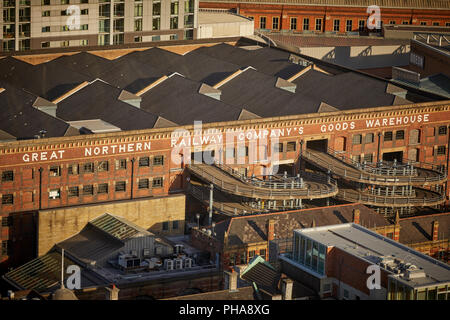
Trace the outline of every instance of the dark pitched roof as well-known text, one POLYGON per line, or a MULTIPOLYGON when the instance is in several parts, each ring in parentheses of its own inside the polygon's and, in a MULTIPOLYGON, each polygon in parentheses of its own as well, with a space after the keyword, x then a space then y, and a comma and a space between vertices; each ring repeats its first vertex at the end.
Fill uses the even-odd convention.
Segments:
POLYGON ((328 75, 319 71, 314 70, 310 70, 293 81, 297 86, 296 94, 301 95, 306 95, 313 97, 342 110, 355 108, 383 106, 388 106, 393 104, 396 96, 386 92, 387 83, 382 81, 371 78, 355 73, 349 72, 336 75, 328 75))
POLYGON ((101 80, 97 80, 58 103, 57 114, 58 117, 67 121, 71 121, 95 119, 101 119, 124 130, 145 129, 154 127, 159 117, 122 101, 118 99, 122 90, 105 83, 101 80))
POLYGON ((178 75, 173 75, 142 95, 141 109, 159 115, 167 119, 180 125, 192 124, 196 120, 201 120, 205 123, 209 122, 238 120, 241 110, 240 108, 236 108, 225 103, 198 93, 201 83, 188 79, 178 75))
POLYGON ((406 244, 411 244, 432 241, 432 229, 433 221, 437 221, 439 223, 438 232, 439 238, 440 240, 449 239, 450 233, 450 213, 441 213, 443 214, 438 214, 416 217, 406 218, 400 220, 400 242, 406 244))
POLYGON ((120 58, 115 60, 108 69, 99 75, 99 78, 109 83, 114 86, 121 88, 133 93, 136 93, 167 73, 155 65, 143 63, 133 59, 124 59, 120 58))
POLYGON ((79 85, 85 81, 89 80, 89 77, 68 69, 61 70, 60 66, 56 64, 44 63, 34 66, 13 58, 8 57, 0 60, 0 69, 5 77, 1 78, 6 82, 18 88, 22 88, 36 95, 52 101, 61 96, 65 93, 79 85))
POLYGON ((46 63, 53 65, 58 65, 59 67, 68 69, 79 73, 87 76, 92 80, 98 77, 110 68, 113 62, 107 59, 100 57, 96 55, 85 52, 81 52, 73 55, 65 55, 46 63))
POLYGON ((252 69, 248 69, 218 88, 222 91, 221 100, 225 102, 240 108, 244 108, 262 117, 268 117, 308 113, 312 113, 316 111, 321 101, 318 99, 313 99, 305 95, 295 94, 276 87, 277 78, 261 73, 252 69))
POLYGON ((267 224, 269 220, 274 220, 274 231, 276 239, 285 239, 293 237, 293 230, 311 227, 313 220, 317 227, 322 226, 332 225, 352 222, 354 209, 360 209, 360 222, 363 226, 372 228, 391 225, 383 216, 382 216, 361 204, 348 204, 341 205, 300 210, 277 213, 273 213, 238 217, 234 217, 217 223, 215 229, 219 241, 223 241, 225 232, 228 232, 228 246, 239 245, 267 241, 267 224))
POLYGON ((37 96, 19 89, 13 87, 0 81, 0 88, 7 89, 0 94, 0 108, 2 111, 0 114, 0 129, 10 135, 20 139, 32 139, 36 135, 43 129, 47 131, 46 137, 57 137, 64 136, 69 128, 67 123, 59 119, 53 117, 33 107, 33 105, 38 98, 37 96))
POLYGON ((203 47, 195 50, 193 53, 199 53, 232 63, 241 67, 251 66, 260 72, 273 76, 287 79, 291 76, 301 71, 305 67, 289 62, 290 53, 265 47, 257 50, 247 50, 222 43, 211 47, 203 47))

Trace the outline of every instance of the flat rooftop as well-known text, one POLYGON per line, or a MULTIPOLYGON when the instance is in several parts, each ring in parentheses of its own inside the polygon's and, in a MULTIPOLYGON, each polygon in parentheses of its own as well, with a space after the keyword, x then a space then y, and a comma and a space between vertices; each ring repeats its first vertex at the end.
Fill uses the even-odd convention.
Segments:
POLYGON ((386 237, 380 235, 356 224, 350 223, 344 224, 296 230, 294 231, 298 233, 329 247, 336 247, 351 255, 355 256, 370 263, 379 265, 393 275, 397 280, 402 282, 411 287, 415 288, 441 284, 446 284, 450 283, 450 266, 401 244, 386 237), (396 262, 399 267, 402 263, 416 266, 421 271, 425 273, 425 277, 419 277, 409 278, 403 273, 390 270, 382 265, 385 261, 391 261, 390 265, 396 262))

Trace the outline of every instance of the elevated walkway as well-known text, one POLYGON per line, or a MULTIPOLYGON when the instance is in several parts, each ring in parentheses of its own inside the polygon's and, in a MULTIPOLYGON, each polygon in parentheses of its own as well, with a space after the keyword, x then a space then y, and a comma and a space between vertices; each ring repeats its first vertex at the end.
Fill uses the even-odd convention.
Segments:
POLYGON ((340 156, 336 153, 324 152, 310 149, 306 149, 302 154, 303 159, 320 168, 325 171, 330 171, 331 173, 347 180, 374 185, 395 186, 402 186, 406 185, 419 186, 428 186, 446 183, 447 177, 446 172, 439 172, 433 168, 429 169, 421 167, 415 167, 412 165, 385 163, 380 165, 374 164, 361 164, 353 162, 344 156, 340 156))
POLYGON ((300 178, 285 178, 277 176, 270 180, 254 179, 247 179, 231 168, 221 165, 192 164, 187 167, 189 172, 208 184, 213 184, 214 188, 226 193, 253 199, 276 200, 303 199, 318 199, 332 197, 338 193, 338 189, 335 181, 323 175, 319 174, 304 176, 300 178))

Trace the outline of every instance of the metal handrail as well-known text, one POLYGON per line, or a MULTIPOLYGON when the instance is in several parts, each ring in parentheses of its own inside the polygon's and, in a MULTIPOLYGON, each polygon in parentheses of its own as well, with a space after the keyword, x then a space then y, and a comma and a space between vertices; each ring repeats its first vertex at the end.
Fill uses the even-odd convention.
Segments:
POLYGON ((322 198, 332 196, 338 192, 337 184, 327 183, 325 191, 321 188, 317 190, 289 188, 285 185, 286 188, 260 188, 256 186, 248 185, 240 185, 236 183, 231 183, 218 178, 210 174, 198 166, 189 165, 188 167, 191 172, 206 180, 222 191, 233 194, 237 194, 251 198, 267 199, 280 198, 289 198, 293 199, 298 198, 322 198))
MULTIPOLYGON (((424 169, 434 173, 434 176, 428 177, 412 176, 386 175, 384 176, 360 170, 341 161, 346 166, 335 166, 315 155, 307 149, 303 153, 304 158, 311 161, 320 166, 325 170, 329 170, 338 175, 347 178, 365 182, 369 184, 386 183, 402 183, 406 184, 413 183, 442 182, 446 180, 446 176, 443 174, 432 170, 424 169)), ((326 153, 328 156, 333 156, 327 153, 326 153)))
POLYGON ((341 199, 346 201, 366 203, 374 203, 378 205, 397 206, 416 206, 420 205, 424 206, 429 205, 434 205, 445 202, 445 195, 440 194, 429 190, 421 189, 427 194, 431 194, 431 197, 425 197, 421 198, 404 196, 405 197, 391 197, 372 195, 367 193, 355 191, 353 192, 348 192, 344 189, 339 192, 336 198, 341 199))

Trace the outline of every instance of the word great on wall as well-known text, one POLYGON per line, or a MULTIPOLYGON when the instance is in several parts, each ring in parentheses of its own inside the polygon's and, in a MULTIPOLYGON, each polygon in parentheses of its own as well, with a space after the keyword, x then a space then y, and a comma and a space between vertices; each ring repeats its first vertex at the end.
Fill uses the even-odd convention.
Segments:
MULTIPOLYGON (((105 155, 125 153, 145 151, 149 151, 151 147, 151 142, 144 142, 142 143, 131 143, 127 144, 106 146, 86 147, 84 149, 83 156, 86 157, 101 155, 105 155)), ((59 150, 57 151, 47 151, 28 153, 24 154, 22 158, 24 162, 31 162, 53 160, 62 160, 64 154, 66 150, 59 150)))

